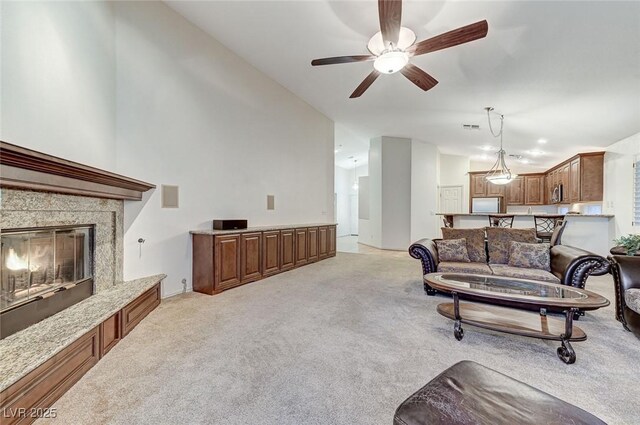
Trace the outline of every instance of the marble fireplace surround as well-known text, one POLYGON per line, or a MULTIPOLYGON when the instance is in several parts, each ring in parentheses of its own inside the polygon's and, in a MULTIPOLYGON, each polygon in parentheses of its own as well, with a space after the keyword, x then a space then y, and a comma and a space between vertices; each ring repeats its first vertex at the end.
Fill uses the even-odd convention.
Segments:
POLYGON ((124 200, 141 200, 142 193, 156 187, 148 183, 2 141, 0 143, 0 230, 73 225, 95 225, 94 242, 94 293, 98 293, 123 281, 123 222, 124 200))
POLYGON ((1 198, 0 219, 0 229, 4 229, 95 224, 94 243, 94 293, 98 293, 110 287, 123 280, 123 201, 114 199, 103 199, 54 193, 2 188, 0 194, 1 198))

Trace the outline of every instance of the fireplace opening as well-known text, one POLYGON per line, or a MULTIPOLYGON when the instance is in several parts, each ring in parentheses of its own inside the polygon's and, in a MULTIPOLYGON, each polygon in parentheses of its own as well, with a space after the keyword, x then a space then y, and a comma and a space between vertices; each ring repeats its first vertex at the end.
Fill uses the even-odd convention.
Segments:
POLYGON ((0 310, 0 340, 46 318, 88 297, 93 294, 93 273, 94 229, 93 225, 3 230, 1 235, 0 310))

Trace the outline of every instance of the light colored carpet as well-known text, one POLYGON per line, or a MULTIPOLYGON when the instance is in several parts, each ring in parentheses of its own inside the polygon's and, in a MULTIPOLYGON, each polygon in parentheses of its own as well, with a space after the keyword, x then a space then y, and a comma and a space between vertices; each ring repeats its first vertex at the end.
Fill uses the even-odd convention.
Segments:
MULTIPOLYGON (((640 379, 640 341, 615 321, 613 306, 591 313, 577 323, 589 336, 586 342, 573 343, 578 359, 575 365, 565 365, 556 356, 557 343, 481 330, 465 325, 465 337, 460 343, 453 337, 453 322, 435 313, 436 305, 449 298, 426 296, 422 288, 419 262, 407 256, 339 253, 336 257, 213 296, 191 293, 167 299, 54 405, 59 415, 54 424, 293 424, 391 424, 394 410, 403 400, 449 366, 463 359, 473 360, 535 386, 595 414, 611 424, 632 424, 640 418, 638 395, 640 379)), ((613 300, 612 283, 609 277, 591 278, 587 286, 613 300)))

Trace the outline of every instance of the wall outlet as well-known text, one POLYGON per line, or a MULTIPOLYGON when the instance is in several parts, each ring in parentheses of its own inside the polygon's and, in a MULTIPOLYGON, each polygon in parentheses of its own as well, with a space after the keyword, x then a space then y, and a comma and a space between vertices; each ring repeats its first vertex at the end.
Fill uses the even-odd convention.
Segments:
POLYGON ((186 291, 187 285, 187 279, 185 278, 183 278, 181 282, 183 286, 183 293, 187 292, 186 291))

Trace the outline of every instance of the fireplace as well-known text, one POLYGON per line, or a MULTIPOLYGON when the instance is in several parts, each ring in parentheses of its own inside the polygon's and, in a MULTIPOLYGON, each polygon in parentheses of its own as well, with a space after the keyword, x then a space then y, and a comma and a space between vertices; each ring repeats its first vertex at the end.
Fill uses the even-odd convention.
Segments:
POLYGON ((52 315, 94 294, 93 270, 94 244, 94 226, 90 225, 54 227, 3 230, 1 235, 0 312, 0 339, 19 331, 52 315))

